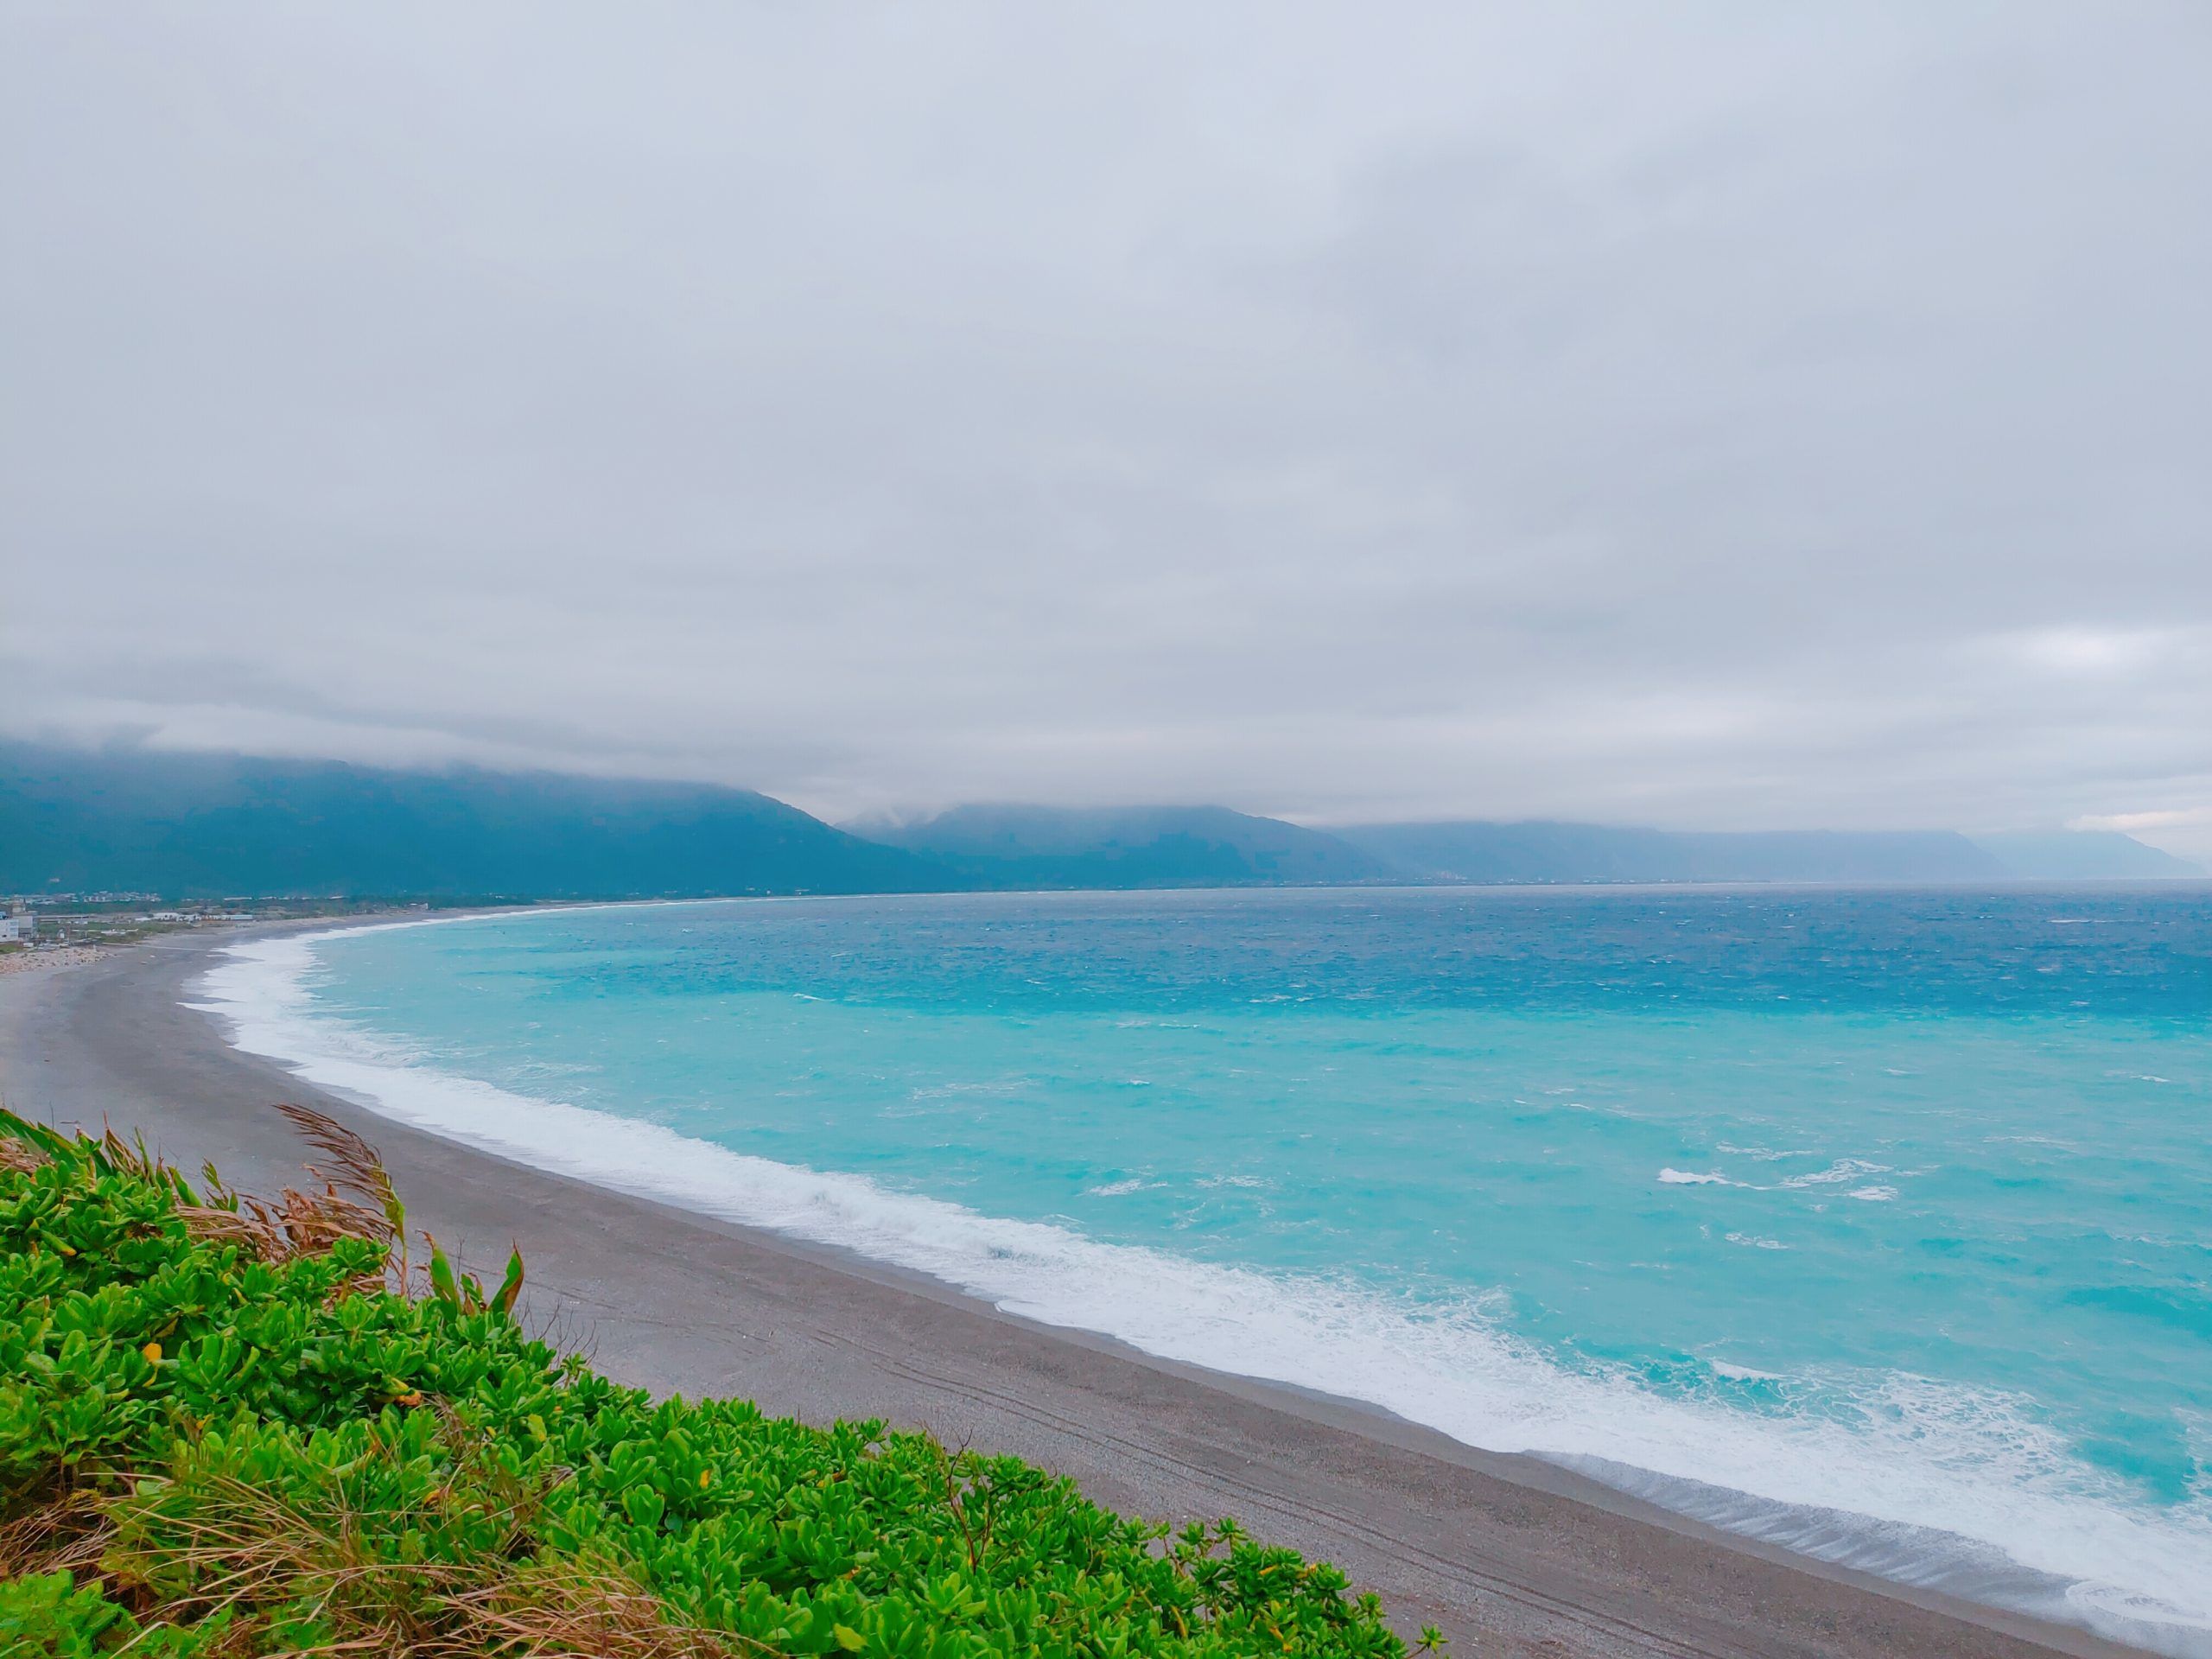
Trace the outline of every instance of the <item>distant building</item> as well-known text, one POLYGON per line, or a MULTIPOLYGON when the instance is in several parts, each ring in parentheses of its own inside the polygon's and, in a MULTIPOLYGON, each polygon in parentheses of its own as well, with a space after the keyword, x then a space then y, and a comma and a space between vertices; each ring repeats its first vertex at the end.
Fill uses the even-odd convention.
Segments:
POLYGON ((29 943, 35 937, 36 930, 36 918, 29 914, 0 915, 0 944, 13 943, 29 943))

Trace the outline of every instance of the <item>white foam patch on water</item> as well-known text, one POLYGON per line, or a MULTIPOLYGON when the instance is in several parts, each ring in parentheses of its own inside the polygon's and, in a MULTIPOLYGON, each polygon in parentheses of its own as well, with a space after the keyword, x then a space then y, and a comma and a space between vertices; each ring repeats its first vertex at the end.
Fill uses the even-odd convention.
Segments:
POLYGON ((1706 1361, 1719 1376, 1735 1381, 1781 1382, 1788 1380, 1779 1374, 1715 1359, 1706 1361))
POLYGON ((1802 1189, 1859 1179, 1867 1176, 1892 1173, 1891 1166, 1857 1159, 1847 1158, 1837 1160, 1821 1171, 1787 1178, 1779 1184, 1782 1187, 1791 1189, 1802 1189))
POLYGON ((1734 1185, 1738 1184, 1720 1173, 1682 1171, 1670 1167, 1662 1167, 1656 1178, 1660 1183, 1669 1185, 1734 1185))
POLYGON ((1480 1300, 1419 1310, 1346 1284, 1192 1262, 1147 1249, 1103 1244, 1058 1226, 996 1218, 933 1198, 892 1193, 863 1178, 775 1163, 638 1122, 442 1073, 317 1010, 309 982, 317 934, 232 945, 203 982, 207 1007, 229 1020, 237 1046, 286 1062, 310 1082, 357 1099, 391 1118, 532 1166, 922 1271, 1024 1318, 1103 1332, 1160 1357, 1367 1402, 1477 1446, 1548 1458, 1699 1518, 1838 1563, 2071 1622, 2177 1659, 2212 1659, 2212 1503, 2158 1512, 2133 1507, 2125 1487, 2078 1460, 2063 1439, 2009 1395, 1896 1374, 1858 1379, 1846 1410, 1825 1390, 1821 1410, 1786 1411, 1792 1383, 1778 1382, 1786 1409, 1770 1415, 1715 1397, 1659 1395, 1624 1369, 1567 1369, 1486 1318, 1480 1300))
POLYGON ((1737 1231, 1732 1231, 1724 1235, 1726 1242, 1744 1247, 1770 1250, 1786 1250, 1790 1247, 1778 1239, 1737 1231))

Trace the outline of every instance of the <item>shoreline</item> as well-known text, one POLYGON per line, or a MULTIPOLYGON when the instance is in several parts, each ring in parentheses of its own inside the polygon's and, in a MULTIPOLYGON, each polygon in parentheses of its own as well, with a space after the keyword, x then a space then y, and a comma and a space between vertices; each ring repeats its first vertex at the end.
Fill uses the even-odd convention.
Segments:
POLYGON ((1827 1565, 1674 1515, 1548 1462, 1478 1451, 1371 1407, 1149 1357, 1113 1339, 1015 1317, 918 1274, 553 1174, 420 1131, 311 1088, 282 1067, 231 1049, 211 1017, 178 1005, 183 987, 219 945, 247 937, 330 930, 328 918, 134 946, 89 964, 14 979, 0 995, 0 1096, 27 1116, 138 1128, 188 1168, 209 1158, 248 1191, 296 1180, 302 1151, 266 1103, 306 1098, 379 1145, 416 1220, 474 1259, 503 1254, 512 1236, 530 1264, 530 1317, 619 1379, 665 1392, 739 1394, 802 1417, 882 1416, 1070 1473, 1102 1503, 1167 1520, 1234 1512, 1257 1533, 1338 1561, 1361 1586, 1379 1590, 1402 1629, 1433 1621, 1480 1653, 2120 1655, 2133 1651, 2082 1630, 1827 1565))

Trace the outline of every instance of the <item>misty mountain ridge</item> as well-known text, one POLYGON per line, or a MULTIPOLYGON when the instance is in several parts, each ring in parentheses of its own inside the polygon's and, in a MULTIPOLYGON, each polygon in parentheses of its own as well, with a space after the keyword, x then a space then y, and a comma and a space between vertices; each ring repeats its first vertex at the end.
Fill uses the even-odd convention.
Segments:
POLYGON ((561 899, 694 897, 752 893, 915 891, 943 886, 940 871, 904 853, 849 836, 785 804, 754 792, 713 785, 462 768, 412 771, 213 753, 77 750, 0 743, 0 892, 143 891, 178 899, 286 896, 561 899))
POLYGON ((1119 808, 1062 808, 1034 805, 979 804, 959 807, 905 824, 848 828, 905 850, 934 856, 984 886, 1067 888, 1230 885, 1340 885, 1389 880, 1398 874, 1387 862, 1325 832, 1216 806, 1146 806, 1119 808))
POLYGON ((1086 808, 1001 804, 961 806, 908 823, 848 823, 852 832, 949 861, 988 886, 1091 887, 1234 885, 1475 884, 2005 882, 2028 880, 2157 879, 2202 874, 2194 867, 2121 835, 2060 831, 1980 839, 1950 831, 1682 831, 1547 820, 1382 823, 1315 830, 1215 806, 1086 808))
POLYGON ((1350 826, 1335 832, 1417 880, 1481 884, 1786 882, 1996 881, 2020 879, 2005 860, 1966 836, 1951 831, 1682 831, 1541 820, 1516 822, 1458 821, 1350 826))
POLYGON ((2017 878, 2038 880, 2202 878, 2208 873, 2196 865, 2115 830, 2056 830, 1977 834, 1973 839, 2007 866, 2017 878))
POLYGON ((1970 837, 1947 831, 1688 832, 1548 821, 1366 824, 1326 831, 1213 805, 1095 808, 969 804, 906 823, 834 827, 772 797, 727 786, 461 768, 410 770, 204 753, 73 749, 0 742, 0 893, 140 891, 179 899, 294 896, 580 899, 701 897, 760 893, 1448 883, 1563 884, 1622 882, 1983 882, 2187 878, 2201 870, 2117 832, 2042 832, 1970 837))

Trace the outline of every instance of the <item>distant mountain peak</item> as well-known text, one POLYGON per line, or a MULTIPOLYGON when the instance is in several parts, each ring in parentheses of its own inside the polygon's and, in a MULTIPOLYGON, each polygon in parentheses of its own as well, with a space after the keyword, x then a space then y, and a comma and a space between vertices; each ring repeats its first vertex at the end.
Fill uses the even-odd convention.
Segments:
POLYGON ((0 744, 0 892, 142 890, 169 896, 508 897, 533 899, 694 897, 753 893, 903 891, 947 886, 945 874, 929 862, 845 834, 785 804, 757 792, 715 785, 459 767, 407 770, 238 755, 0 744))
POLYGON ((2042 880, 2202 879, 2207 874, 2202 868, 2116 830, 2056 830, 1976 834, 1972 839, 2002 861, 2017 878, 2042 880))
POLYGON ((950 861, 982 886, 1095 887, 1344 884, 1386 880, 1393 874, 1385 863, 1325 832, 1217 805, 1160 804, 1108 807, 1068 807, 986 802, 957 806, 918 820, 863 831, 885 844, 950 861))

